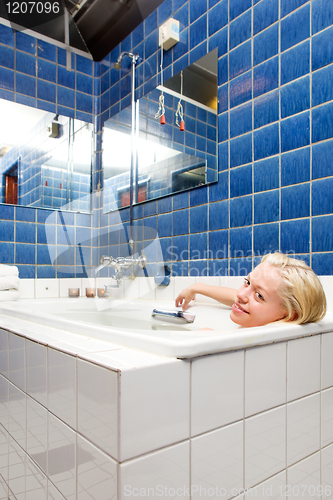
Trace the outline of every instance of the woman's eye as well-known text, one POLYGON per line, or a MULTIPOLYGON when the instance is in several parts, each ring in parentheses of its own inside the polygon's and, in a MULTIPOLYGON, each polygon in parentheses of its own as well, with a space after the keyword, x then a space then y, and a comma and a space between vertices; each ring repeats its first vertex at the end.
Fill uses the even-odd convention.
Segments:
POLYGON ((261 300, 263 300, 264 299, 262 295, 258 292, 257 293, 257 297, 261 300))
POLYGON ((246 278, 245 277, 244 282, 245 286, 249 286, 250 284, 249 280, 246 278))

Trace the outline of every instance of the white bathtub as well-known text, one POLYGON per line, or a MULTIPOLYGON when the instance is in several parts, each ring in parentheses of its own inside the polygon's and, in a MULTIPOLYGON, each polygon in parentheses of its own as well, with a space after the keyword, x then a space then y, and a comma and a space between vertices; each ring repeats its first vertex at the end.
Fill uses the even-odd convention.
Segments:
POLYGON ((82 298, 36 299, 23 299, 16 302, 0 303, 0 313, 62 330, 159 354, 181 358, 188 358, 264 344, 332 331, 333 327, 333 314, 329 313, 321 323, 306 325, 290 325, 282 323, 247 329, 238 328, 229 318, 230 309, 219 304, 195 304, 187 310, 196 316, 194 323, 186 323, 181 320, 166 320, 152 317, 153 308, 176 310, 173 302, 143 300, 109 299, 92 299, 82 298), (214 330, 201 330, 208 327, 214 330))

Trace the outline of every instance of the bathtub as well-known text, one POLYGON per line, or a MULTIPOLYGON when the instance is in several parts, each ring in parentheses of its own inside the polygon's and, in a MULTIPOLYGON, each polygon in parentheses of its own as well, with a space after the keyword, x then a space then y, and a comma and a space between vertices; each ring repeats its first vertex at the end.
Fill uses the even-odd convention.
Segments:
POLYGON ((14 302, 0 303, 0 314, 21 319, 88 337, 110 342, 165 356, 180 358, 189 358, 265 344, 333 331, 333 313, 328 313, 323 321, 317 324, 299 325, 289 325, 285 323, 279 323, 253 328, 240 328, 229 319, 230 309, 220 304, 208 304, 200 303, 191 306, 187 311, 196 318, 193 323, 188 323, 183 320, 158 317, 152 317, 153 309, 177 311, 173 302, 143 300, 92 298, 80 298, 24 299, 14 302))

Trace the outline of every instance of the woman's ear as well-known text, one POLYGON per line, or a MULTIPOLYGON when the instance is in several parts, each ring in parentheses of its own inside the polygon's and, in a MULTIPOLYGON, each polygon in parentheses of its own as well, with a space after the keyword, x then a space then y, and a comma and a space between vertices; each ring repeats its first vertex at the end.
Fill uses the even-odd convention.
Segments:
POLYGON ((288 321, 291 322, 297 320, 298 316, 298 315, 297 311, 294 311, 292 315, 288 321))

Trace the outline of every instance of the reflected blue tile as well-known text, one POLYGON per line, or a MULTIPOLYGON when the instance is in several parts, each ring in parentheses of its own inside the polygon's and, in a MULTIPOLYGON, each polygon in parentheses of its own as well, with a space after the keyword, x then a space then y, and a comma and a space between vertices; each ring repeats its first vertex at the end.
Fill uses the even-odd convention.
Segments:
POLYGON ((38 59, 38 74, 38 78, 52 82, 56 82, 56 65, 50 62, 40 59, 38 59))
POLYGON ((2 89, 11 90, 9 91, 14 91, 14 71, 1 67, 0 68, 0 85, 2 89))
POLYGON ((21 50, 25 52, 27 52, 33 55, 36 55, 36 39, 22 32, 18 31, 16 33, 16 49, 21 50))
POLYGON ((230 140, 230 168, 245 164, 252 162, 252 133, 230 140))
POLYGON ((228 24, 228 0, 223 0, 218 3, 215 7, 210 9, 208 13, 208 22, 209 36, 213 35, 217 31, 228 24))
POLYGON ((257 194, 254 197, 254 224, 258 224, 270 222, 275 222, 279 220, 280 211, 279 200, 279 192, 280 191, 276 190, 266 192, 257 194))
POLYGON ((332 160, 333 156, 333 140, 313 145, 312 150, 312 178, 315 179, 322 177, 325 177, 333 175, 333 164, 332 160))
POLYGON ((310 216, 310 186, 307 182, 307 184, 301 184, 294 186, 283 188, 281 191, 281 219, 290 219, 306 217, 310 216))
POLYGON ((306 112, 282 121, 281 124, 281 151, 284 152, 306 146, 310 143, 310 119, 309 112, 306 112))
POLYGON ((275 24, 270 28, 259 34, 254 38, 253 58, 253 62, 254 66, 259 64, 264 61, 272 57, 278 53, 278 38, 279 34, 278 29, 278 24, 275 24))
POLYGON ((56 85, 49 82, 44 81, 40 80, 37 80, 37 98, 40 99, 54 103, 56 102, 56 85))
POLYGON ((310 180, 310 148, 306 148, 284 154, 281 157, 281 185, 284 186, 304 182, 310 180))
POLYGON ((305 3, 309 1, 307 0, 281 0, 281 18, 293 11, 305 3))
POLYGON ((333 78, 333 64, 320 70, 312 74, 312 106, 315 106, 331 100, 333 100, 333 88, 332 84, 333 78))
POLYGON ((309 253, 310 229, 310 224, 309 219, 300 219, 300 220, 281 222, 281 239, 280 248, 281 252, 286 253, 309 253))
POLYGON ((190 248, 190 260, 198 260, 205 259, 207 256, 208 240, 208 236, 207 232, 201 232, 203 233, 191 234, 189 244, 190 248))
POLYGON ((297 44, 301 42, 310 36, 310 5, 308 4, 303 7, 287 17, 281 21, 281 50, 282 52, 297 44))
POLYGON ((254 68, 253 73, 253 96, 256 97, 263 94, 273 90, 278 87, 279 75, 279 57, 274 58, 269 60, 254 68))
POLYGON ((258 128, 278 120, 279 118, 279 91, 275 91, 268 94, 262 96, 258 98, 254 102, 254 127, 258 128))
POLYGON ((242 106, 241 106, 234 110, 230 110, 230 138, 238 136, 251 131, 252 129, 252 103, 248 103, 242 106))
POLYGON ((310 108, 310 77, 308 76, 303 78, 281 88, 281 119, 289 116, 300 112, 310 108))
POLYGON ((57 88, 57 101, 59 105, 74 108, 75 106, 75 92, 72 90, 68 88, 64 87, 62 87, 58 85, 57 88))
POLYGON ((333 178, 327 178, 323 180, 314 181, 312 184, 312 216, 323 215, 333 213, 333 199, 332 195, 333 183, 333 178))
POLYGON ((75 72, 73 71, 67 71, 67 69, 61 66, 58 66, 58 85, 64 86, 73 89, 75 89, 75 72))
POLYGON ((279 187, 279 157, 274 157, 254 163, 254 191, 256 192, 265 191, 270 189, 274 189, 279 187))
POLYGON ((251 24, 252 14, 250 10, 232 22, 229 27, 229 46, 230 50, 234 48, 245 41, 251 37, 251 24))
POLYGON ((262 159, 269 156, 272 156, 279 153, 279 127, 278 123, 261 129, 254 132, 254 159, 257 160, 262 159))
POLYGON ((333 24, 333 2, 330 0, 312 0, 312 35, 324 29, 333 24))
POLYGON ((222 259, 228 257, 228 230, 224 230, 220 231, 211 231, 209 234, 209 257, 215 259, 222 259))
POLYGON ((234 19, 244 12, 252 6, 252 4, 251 0, 231 0, 229 1, 230 7, 229 6, 230 17, 230 21, 234 19))
POLYGON ((243 258, 248 256, 252 254, 252 227, 246 227, 244 228, 230 229, 230 257, 236 257, 243 258))
POLYGON ((14 50, 11 48, 5 47, 1 47, 0 56, 0 66, 6 67, 12 69, 14 69, 14 50))
POLYGON ((224 229, 228 228, 229 224, 229 206, 228 201, 221 201, 209 204, 209 230, 212 231, 219 229, 224 229))
POLYGON ((333 27, 320 33, 312 38, 312 70, 314 71, 333 62, 333 27))
POLYGON ((263 0, 253 8, 253 35, 254 35, 266 28, 278 20, 278 0, 263 0))
POLYGON ((230 198, 232 198, 249 194, 252 192, 252 165, 247 165, 244 167, 240 167, 230 170, 230 198))
POLYGON ((245 72, 251 68, 251 41, 249 41, 233 50, 229 54, 229 78, 232 79, 241 74, 245 72))
POLYGON ((38 40, 37 45, 37 53, 38 57, 49 60, 49 61, 56 62, 57 48, 56 46, 42 40, 38 40))
POLYGON ((332 252, 333 244, 333 216, 331 215, 325 217, 316 217, 312 218, 312 252, 332 252))
POLYGON ((190 26, 190 46, 191 50, 193 48, 206 39, 207 35, 207 14, 205 14, 190 26))
POLYGON ((317 275, 332 275, 333 273, 333 253, 326 253, 322 254, 321 253, 317 254, 313 254, 312 257, 312 268, 317 275))
POLYGON ((253 250, 255 255, 264 255, 271 252, 279 251, 279 223, 273 223, 271 224, 258 225, 254 226, 253 239, 253 250))
POLYGON ((316 142, 324 140, 333 137, 333 103, 329 103, 321 106, 312 110, 312 142, 316 142))
POLYGON ((9 27, 2 25, 0 25, 0 43, 11 47, 14 47, 14 30, 13 30, 9 27))
POLYGON ((243 196, 245 197, 235 198, 230 201, 230 227, 235 228, 233 227, 247 226, 252 224, 253 222, 252 196, 243 196))
POLYGON ((286 53, 281 54, 281 86, 291 81, 304 75, 309 73, 310 69, 310 42, 306 41, 298 46, 285 52, 286 53))
MULTIPOLYGON (((240 76, 230 82, 230 108, 234 107, 246 102, 252 98, 252 71, 250 71, 240 76)), ((228 109, 228 100, 226 100, 226 105, 223 110, 219 108, 219 113, 228 109)), ((220 89, 228 86, 226 85, 219 88, 219 99, 220 97, 220 89)))
POLYGON ((93 61, 85 57, 81 56, 77 54, 76 57, 76 70, 87 75, 93 76, 93 61))
POLYGON ((32 97, 36 97, 36 78, 35 78, 16 72, 16 92, 32 97))

